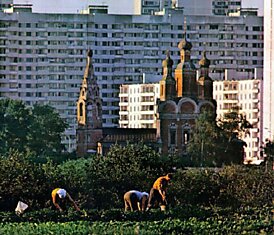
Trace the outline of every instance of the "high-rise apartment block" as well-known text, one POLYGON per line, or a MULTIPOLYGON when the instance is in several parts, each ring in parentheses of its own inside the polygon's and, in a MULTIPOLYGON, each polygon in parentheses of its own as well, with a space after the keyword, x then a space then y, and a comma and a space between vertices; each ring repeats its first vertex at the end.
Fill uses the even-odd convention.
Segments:
POLYGON ((269 139, 273 141, 274 133, 274 0, 265 0, 264 3, 264 88, 263 92, 264 108, 264 121, 263 119, 264 127, 264 140, 269 139))
POLYGON ((229 15, 230 13, 234 13, 239 11, 241 7, 241 4, 242 0, 212 0, 213 10, 213 14, 218 15, 229 15))
MULTIPOLYGON (((114 15, 94 13, 92 11, 88 14, 51 14, 24 12, 21 5, 20 11, 12 13, 0 13, 0 97, 8 97, 25 101, 30 106, 36 103, 52 105, 57 109, 62 117, 66 119, 70 127, 66 130, 67 143, 75 144, 76 114, 76 103, 85 65, 85 58, 86 50, 91 48, 93 53, 94 72, 97 78, 103 103, 102 117, 104 127, 119 127, 119 89, 121 84, 141 83, 144 74, 151 75, 160 80, 162 72, 162 61, 165 57, 165 51, 170 49, 170 54, 175 62, 179 60, 180 54, 176 48, 183 35, 183 20, 185 16, 181 9, 168 10, 162 15, 114 15)), ((222 75, 225 69, 234 69, 238 71, 244 71, 263 66, 263 17, 242 15, 237 17, 213 16, 186 16, 188 37, 193 46, 191 58, 196 67, 204 50, 208 51, 207 55, 211 62, 210 69, 211 78, 223 79, 222 75)), ((71 149, 75 148, 72 144, 71 149)))
POLYGON ((221 118, 226 113, 238 108, 239 113, 243 115, 252 126, 253 127, 249 129, 239 137, 247 143, 247 147, 245 149, 245 153, 246 161, 256 159, 261 157, 261 155, 263 140, 262 132, 263 128, 263 124, 262 120, 263 116, 263 111, 262 92, 263 90, 262 69, 255 69, 254 71, 242 73, 237 76, 237 71, 229 71, 234 73, 233 75, 226 71, 225 75, 225 80, 221 81, 214 81, 214 89, 213 96, 217 103, 217 118, 221 118), (236 80, 232 77, 240 77, 241 79, 236 80))
POLYGON ((156 128, 157 116, 157 100, 160 95, 160 90, 159 92, 160 87, 159 83, 143 83, 139 84, 126 85, 126 83, 120 87, 120 91, 119 95, 120 99, 120 113, 119 111, 120 116, 119 123, 120 127, 127 128, 156 128))
POLYGON ((0 0, 0 11, 3 10, 8 9, 6 8, 10 8, 13 3, 13 0, 0 0))

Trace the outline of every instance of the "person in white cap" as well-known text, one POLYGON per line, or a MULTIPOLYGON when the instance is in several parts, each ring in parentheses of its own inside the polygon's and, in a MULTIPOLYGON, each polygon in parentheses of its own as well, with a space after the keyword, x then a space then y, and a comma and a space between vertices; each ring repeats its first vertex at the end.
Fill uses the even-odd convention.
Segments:
POLYGON ((78 211, 81 211, 75 202, 68 193, 65 189, 59 188, 55 188, 52 192, 52 200, 55 207, 61 212, 63 212, 65 209, 65 204, 69 201, 73 204, 74 208, 78 211))
POLYGON ((125 211, 130 211, 128 210, 134 211, 138 210, 141 211, 145 211, 146 208, 149 195, 147 192, 141 192, 136 190, 132 190, 127 192, 124 194, 124 196, 125 211))

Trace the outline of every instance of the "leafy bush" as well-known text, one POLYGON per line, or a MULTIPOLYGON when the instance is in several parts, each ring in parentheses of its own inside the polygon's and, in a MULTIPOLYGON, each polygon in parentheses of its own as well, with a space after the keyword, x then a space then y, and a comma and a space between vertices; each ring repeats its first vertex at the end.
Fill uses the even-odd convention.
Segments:
POLYGON ((0 160, 0 193, 1 191, 0 205, 1 209, 15 209, 16 205, 19 200, 26 202, 28 205, 37 207, 45 202, 48 197, 47 193, 50 187, 51 180, 47 177, 43 169, 42 165, 33 163, 29 160, 28 156, 21 154, 16 151, 11 151, 8 157, 1 157, 0 160))
MULTIPOLYGON (((52 206, 51 199, 51 191, 56 187, 61 187, 66 189, 81 208, 89 209, 93 208, 100 209, 118 208, 123 209, 123 195, 126 191, 134 189, 148 192, 156 178, 171 171, 178 160, 167 157, 163 158, 150 148, 141 144, 123 147, 115 145, 107 156, 95 156, 85 159, 70 160, 57 164, 50 160, 45 163, 38 163, 28 156, 12 150, 7 156, 0 157, 0 205, 2 210, 14 210, 19 199, 25 202, 32 208, 48 208, 52 206)), ((262 169, 248 168, 244 166, 231 166, 226 168, 210 169, 193 168, 187 169, 177 168, 168 190, 167 197, 170 208, 192 205, 238 207, 272 205, 274 172, 266 172, 262 169)))
POLYGON ((186 171, 179 171, 176 173, 176 177, 172 182, 170 189, 170 194, 174 196, 173 201, 174 205, 194 204, 237 207, 272 205, 272 200, 274 188, 273 182, 274 180, 274 172, 266 172, 262 169, 258 168, 259 169, 248 168, 244 166, 229 166, 219 169, 190 169, 186 171))
POLYGON ((166 164, 165 160, 159 156, 160 155, 147 146, 140 144, 133 145, 132 143, 124 147, 116 145, 111 148, 106 157, 98 156, 92 158, 89 171, 87 176, 89 180, 89 185, 88 187, 92 201, 93 207, 95 206, 99 208, 123 207, 122 201, 123 197, 123 194, 129 190, 149 191, 155 179, 160 176, 167 173, 170 169, 169 164, 166 164))
POLYGON ((274 172, 267 172, 263 169, 257 168, 258 169, 239 166, 235 166, 231 167, 226 167, 222 169, 219 173, 220 179, 219 186, 220 184, 220 189, 219 204, 226 206, 226 204, 231 205, 232 202, 236 207, 241 206, 257 206, 272 205, 272 201, 274 189, 274 184, 273 186, 274 178, 274 172))

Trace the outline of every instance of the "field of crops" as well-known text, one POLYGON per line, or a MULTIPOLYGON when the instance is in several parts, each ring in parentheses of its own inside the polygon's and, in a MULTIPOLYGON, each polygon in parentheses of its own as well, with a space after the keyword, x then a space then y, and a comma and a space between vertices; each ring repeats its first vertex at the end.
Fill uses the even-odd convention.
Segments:
POLYGON ((73 213, 61 215, 55 212, 48 210, 27 213, 19 217, 10 213, 1 213, 0 218, 3 222, 0 225, 0 234, 36 235, 39 234, 134 234, 272 234, 273 230, 273 215, 270 208, 260 208, 262 209, 247 208, 236 213, 228 210, 220 209, 216 210, 208 209, 197 209, 187 215, 184 209, 171 210, 167 212, 154 211, 147 213, 125 213, 121 210, 97 211, 88 211, 88 215, 84 216, 80 214, 73 213))

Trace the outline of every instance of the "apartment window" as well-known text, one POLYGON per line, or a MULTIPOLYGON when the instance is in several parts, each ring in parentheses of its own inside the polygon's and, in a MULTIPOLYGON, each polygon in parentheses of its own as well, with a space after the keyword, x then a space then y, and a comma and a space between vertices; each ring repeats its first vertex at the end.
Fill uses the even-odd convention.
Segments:
POLYGON ((254 26, 253 29, 253 31, 260 31, 260 27, 258 26, 254 26))
POLYGON ((212 24, 214 25, 210 25, 210 30, 218 30, 218 25, 216 24, 212 24))

